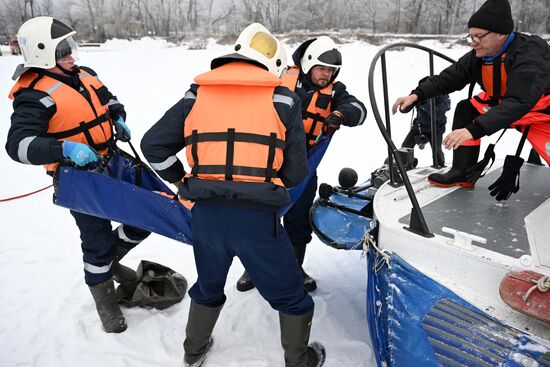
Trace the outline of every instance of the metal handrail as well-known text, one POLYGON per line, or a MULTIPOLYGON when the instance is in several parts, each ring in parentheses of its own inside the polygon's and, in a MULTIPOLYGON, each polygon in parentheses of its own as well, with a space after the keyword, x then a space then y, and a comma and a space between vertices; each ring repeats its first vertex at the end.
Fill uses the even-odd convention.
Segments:
MULTIPOLYGON (((433 235, 429 230, 415 194, 406 171, 400 157, 397 153, 397 149, 391 138, 390 107, 389 109, 386 61, 386 51, 399 48, 401 49, 406 47, 419 49, 429 53, 429 60, 430 76, 434 76, 434 55, 452 63, 457 62, 445 55, 427 47, 411 43, 396 43, 384 47, 374 56, 370 66, 368 81, 369 96, 374 117, 381 132, 388 146, 388 160, 390 180, 390 184, 396 185, 394 174, 393 164, 394 158, 396 163, 409 197, 413 206, 408 230, 426 237, 433 237, 433 235), (385 118, 386 123, 385 127, 377 105, 374 90, 374 74, 375 68, 379 59, 381 59, 383 92, 384 96, 385 118)), ((436 141, 435 105, 432 99, 430 102, 432 142, 432 155, 434 167, 438 167, 437 159, 438 145, 436 141)))

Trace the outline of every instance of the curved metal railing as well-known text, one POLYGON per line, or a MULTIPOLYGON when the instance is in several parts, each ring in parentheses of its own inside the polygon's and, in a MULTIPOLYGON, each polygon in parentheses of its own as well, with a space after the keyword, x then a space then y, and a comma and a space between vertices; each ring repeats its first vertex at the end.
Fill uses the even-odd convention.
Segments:
MULTIPOLYGON (((395 161, 413 207, 411 211, 410 223, 407 229, 413 232, 426 237, 432 237, 433 235, 429 230, 415 194, 400 156, 397 152, 397 149, 391 138, 390 107, 388 97, 387 70, 386 65, 386 52, 393 49, 414 48, 426 51, 429 55, 429 62, 430 76, 434 76, 434 56, 437 56, 451 63, 455 63, 455 60, 430 48, 410 43, 397 43, 383 47, 374 57, 370 65, 368 81, 369 96, 374 117, 383 136, 388 146, 388 160, 390 181, 390 185, 397 186, 397 182, 394 173, 393 161, 395 161), (374 74, 377 63, 380 58, 381 62, 384 101, 385 115, 385 127, 377 105, 374 90, 374 74)), ((436 141, 435 104, 433 100, 430 99, 432 152, 433 166, 438 168, 437 155, 438 149, 442 149, 436 141)))

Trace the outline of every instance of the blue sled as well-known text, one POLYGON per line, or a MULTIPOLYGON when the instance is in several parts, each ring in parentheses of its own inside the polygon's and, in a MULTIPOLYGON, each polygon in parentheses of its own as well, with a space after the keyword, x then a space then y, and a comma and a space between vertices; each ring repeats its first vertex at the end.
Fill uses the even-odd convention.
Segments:
POLYGON ((150 168, 121 152, 112 155, 104 169, 92 165, 85 170, 69 166, 61 166, 58 172, 56 191, 54 195, 54 204, 83 213, 134 226, 168 237, 180 242, 192 244, 191 229, 191 211, 185 207, 177 200, 162 196, 159 191, 175 197, 171 190, 150 168))
MULTIPOLYGON (((62 165, 55 176, 56 190, 54 196, 54 204, 79 212, 141 228, 192 246, 191 211, 178 201, 174 192, 146 165, 117 148, 107 163, 100 166, 92 164, 85 169, 62 165), (158 194, 165 193, 168 197, 158 194)), ((299 185, 290 189, 291 203, 280 211, 281 217, 298 198, 311 178, 330 144, 330 138, 322 138, 317 145, 308 152, 309 173, 306 179, 299 185)))
MULTIPOLYGON (((363 210, 370 203, 371 199, 350 196, 344 192, 335 192, 330 196, 329 201, 318 199, 315 201, 310 212, 310 223, 315 233, 322 242, 334 248, 338 249, 353 250, 351 249, 363 250, 363 244, 364 236, 371 231, 371 226, 372 218, 366 215, 361 215, 348 211, 340 209, 341 208, 359 211, 363 210), (339 208, 335 208, 332 204, 339 206, 339 208)), ((364 195, 367 187, 371 184, 367 182, 364 190, 358 192, 364 195)))

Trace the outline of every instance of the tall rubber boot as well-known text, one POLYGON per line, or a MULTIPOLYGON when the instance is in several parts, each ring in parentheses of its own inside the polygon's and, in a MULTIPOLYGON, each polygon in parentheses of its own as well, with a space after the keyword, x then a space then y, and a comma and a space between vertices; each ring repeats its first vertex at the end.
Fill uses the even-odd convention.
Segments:
POLYGON ((131 250, 118 246, 117 249, 117 253, 115 258, 111 267, 113 275, 113 279, 120 284, 124 283, 133 282, 137 280, 137 276, 136 271, 124 265, 120 264, 120 260, 131 250))
POLYGON ((104 329, 108 333, 119 333, 124 331, 127 329, 127 325, 116 299, 113 279, 111 279, 89 287, 90 291, 95 302, 96 308, 104 329))
POLYGON ((191 301, 188 320, 186 328, 186 338, 183 344, 185 354, 183 366, 188 367, 198 367, 202 365, 212 344, 212 340, 211 335, 223 305, 216 307, 208 307, 191 301))
POLYGON ((247 271, 245 270, 244 272, 238 280, 236 284, 236 287, 238 291, 244 292, 252 289, 255 288, 255 285, 251 279, 247 271))
POLYGON ((476 164, 478 159, 480 148, 479 146, 461 146, 455 150, 453 156, 453 163, 451 169, 447 172, 443 174, 438 173, 434 173, 428 176, 428 180, 431 184, 442 187, 451 187, 460 185, 464 187, 474 187, 475 182, 471 182, 466 179, 466 169, 476 164))
POLYGON ((316 281, 310 276, 306 273, 302 266, 304 260, 306 249, 306 244, 301 245, 293 246, 293 247, 297 261, 300 267, 304 280, 304 287, 306 291, 311 292, 317 289, 316 281))
POLYGON ((280 327, 281 333, 281 343, 284 351, 285 367, 322 367, 326 358, 326 352, 324 346, 318 342, 314 342, 308 345, 313 315, 313 309, 302 315, 290 315, 279 312, 280 327))

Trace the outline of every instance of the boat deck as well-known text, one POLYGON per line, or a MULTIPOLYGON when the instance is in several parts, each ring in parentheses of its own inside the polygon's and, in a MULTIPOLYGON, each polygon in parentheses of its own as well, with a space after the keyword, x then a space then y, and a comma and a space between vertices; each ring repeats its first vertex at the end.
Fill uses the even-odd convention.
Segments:
MULTIPOLYGON (((487 239, 486 244, 474 242, 477 246, 509 256, 518 258, 525 254, 531 255, 525 225, 524 218, 543 203, 550 197, 550 172, 548 168, 526 164, 521 168, 520 179, 520 189, 518 193, 512 195, 508 200, 499 202, 490 196, 488 188, 501 174, 501 168, 491 172, 477 182, 476 187, 472 189, 460 188, 422 207, 422 211, 431 232, 448 237, 451 235, 442 232, 442 227, 447 227, 475 235, 487 239)), ((410 215, 400 218, 399 222, 408 225, 410 215)))

